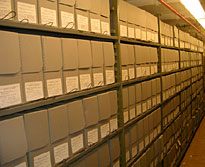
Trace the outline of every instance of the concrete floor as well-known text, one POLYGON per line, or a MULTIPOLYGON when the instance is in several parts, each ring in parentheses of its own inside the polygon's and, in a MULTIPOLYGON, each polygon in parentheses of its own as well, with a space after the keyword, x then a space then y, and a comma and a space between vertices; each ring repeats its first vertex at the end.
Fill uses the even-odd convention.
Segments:
POLYGON ((202 121, 200 126, 197 132, 196 133, 195 137, 194 137, 190 146, 187 151, 185 156, 181 164, 181 167, 205 167, 205 117, 202 121))

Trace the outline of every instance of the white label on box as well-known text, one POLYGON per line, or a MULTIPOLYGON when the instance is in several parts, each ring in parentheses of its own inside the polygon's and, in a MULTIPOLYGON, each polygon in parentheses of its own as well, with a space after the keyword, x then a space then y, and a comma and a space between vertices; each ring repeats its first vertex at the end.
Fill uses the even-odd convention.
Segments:
POLYGON ((120 167, 120 164, 119 159, 118 161, 114 162, 113 167, 120 167))
POLYGON ((155 73, 158 73, 158 69, 157 65, 153 66, 155 67, 155 73))
POLYGON ((112 132, 118 129, 118 125, 117 118, 113 119, 111 119, 110 122, 110 131, 112 132))
POLYGON ((162 34, 161 36, 161 44, 164 45, 165 43, 165 38, 162 34))
POLYGON ((127 26, 121 25, 120 26, 120 36, 125 37, 127 37, 127 26))
POLYGON ((75 27, 74 18, 74 14, 72 13, 67 12, 63 11, 61 11, 61 25, 63 28, 67 28, 72 29, 70 28, 74 29, 75 27))
POLYGON ((91 30, 92 32, 101 33, 100 20, 101 19, 92 19, 91 17, 91 30))
POLYGON ((89 131, 88 130, 87 136, 88 134, 87 138, 88 136, 88 146, 92 145, 98 142, 98 129, 97 128, 89 131))
POLYGON ((158 97, 154 96, 152 98, 152 104, 154 107, 157 103, 157 98, 158 97))
POLYGON ((137 67, 136 69, 136 73, 137 77, 141 77, 142 75, 142 68, 141 67, 137 67))
POLYGON ((41 24, 51 25, 53 26, 57 26, 57 23, 56 10, 54 10, 46 8, 41 7, 41 24))
POLYGON ((45 152, 47 153, 43 153, 35 157, 34 158, 34 167, 51 167, 51 165, 50 152, 45 152))
POLYGON ((78 30, 87 31, 89 30, 88 23, 88 17, 84 16, 78 14, 77 16, 77 20, 78 30))
POLYGON ((22 162, 24 163, 21 163, 15 166, 16 167, 27 167, 26 162, 22 162))
POLYGON ((155 73, 155 66, 151 66, 151 75, 155 73))
POLYGON ((150 67, 145 67, 145 70, 146 76, 149 75, 150 75, 150 67))
POLYGON ((134 29, 135 28, 129 27, 128 28, 128 37, 131 38, 135 38, 134 29))
POLYGON ((128 71, 129 70, 126 69, 122 70, 122 81, 128 80, 128 71))
POLYGON ((67 93, 69 93, 74 92, 79 90, 79 85, 78 76, 74 76, 72 77, 66 77, 66 85, 67 93))
POLYGON ((21 2, 17 2, 17 11, 18 19, 19 21, 23 21, 24 19, 28 20, 29 23, 37 23, 36 18, 36 6, 34 4, 30 4, 21 2))
POLYGON ((114 74, 114 70, 106 70, 106 84, 111 84, 115 82, 114 74))
POLYGON ((131 108, 133 109, 130 109, 130 119, 131 119, 135 118, 136 114, 135 116, 135 108, 131 108))
POLYGON ((128 122, 129 118, 128 117, 128 111, 124 111, 123 114, 124 112, 124 123, 128 122))
POLYGON ((157 104, 161 103, 161 99, 160 95, 157 95, 157 104))
POLYGON ((11 11, 11 0, 1 0, 0 3, 0 18, 2 18, 6 15, 11 11))
POLYGON ((155 42, 155 32, 152 32, 151 35, 151 41, 155 42))
POLYGON ((129 151, 126 151, 126 163, 130 158, 130 156, 129 151))
POLYGON ((137 104, 137 109, 136 107, 137 111, 137 115, 140 115, 141 113, 141 104, 137 104))
POLYGON ((22 103, 21 95, 20 84, 11 84, 13 85, 8 85, 0 86, 0 108, 8 107, 9 106, 16 105, 22 103))
POLYGON ((139 151, 142 151, 143 147, 144 149, 144 144, 143 139, 139 144, 139 151))
POLYGON ((102 34, 106 35, 110 35, 110 28, 109 23, 105 22, 102 22, 101 20, 101 26, 102 34))
POLYGON ((151 32, 147 31, 147 40, 150 41, 151 41, 151 32))
POLYGON ((86 89, 91 88, 92 84, 91 86, 91 78, 90 74, 83 74, 81 75, 80 76, 80 86, 81 90, 82 90, 86 89))
POLYGON ((146 40, 147 39, 146 35, 146 31, 142 30, 141 32, 142 40, 146 40))
POLYGON ((43 98, 44 96, 43 89, 43 85, 42 81, 36 81, 34 82, 26 82, 25 85, 25 89, 26 99, 27 103, 28 101, 32 101, 43 98))
POLYGON ((136 154, 137 156, 137 146, 132 146, 132 156, 133 158, 136 154))
POLYGON ((141 74, 142 76, 146 76, 146 67, 141 67, 141 74))
POLYGON ((134 69, 135 68, 129 68, 129 79, 134 79, 135 78, 134 69))
POLYGON ((68 149, 68 143, 64 143, 59 145, 55 147, 54 148, 54 153, 55 163, 58 163, 64 160, 65 158, 66 160, 69 156, 68 149))
POLYGON ((60 78, 56 78, 58 79, 53 79, 47 80, 47 85, 48 97, 57 96, 58 95, 62 95, 62 83, 60 78))
POLYGON ((147 109, 147 103, 145 101, 142 105, 142 112, 145 112, 147 109))
POLYGON ((83 141, 83 134, 81 134, 75 137, 71 138, 71 143, 72 153, 75 153, 80 150, 83 149, 84 146, 83 141))
POLYGON ((107 136, 108 135, 109 135, 110 130, 109 123, 107 123, 105 124, 100 127, 101 131, 101 138, 103 138, 107 136))
POLYGON ((137 39, 141 39, 141 29, 137 28, 135 28, 135 36, 137 39))
POLYGON ((151 101, 151 100, 150 98, 148 101, 147 99, 147 106, 149 110, 152 106, 151 101))
POLYGON ((94 82, 94 87, 101 86, 105 85, 104 84, 103 75, 103 73, 95 73, 93 74, 94 82))

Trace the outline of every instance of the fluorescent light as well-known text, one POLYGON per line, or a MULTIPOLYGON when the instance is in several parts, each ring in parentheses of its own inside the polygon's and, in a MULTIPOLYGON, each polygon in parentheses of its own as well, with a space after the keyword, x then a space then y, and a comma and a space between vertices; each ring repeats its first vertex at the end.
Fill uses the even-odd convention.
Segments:
POLYGON ((200 3, 199 0, 180 0, 181 2, 190 12, 196 19, 203 18, 205 17, 205 14, 203 8, 200 3))
POLYGON ((204 29, 205 27, 205 18, 203 19, 197 19, 200 24, 201 24, 204 29))

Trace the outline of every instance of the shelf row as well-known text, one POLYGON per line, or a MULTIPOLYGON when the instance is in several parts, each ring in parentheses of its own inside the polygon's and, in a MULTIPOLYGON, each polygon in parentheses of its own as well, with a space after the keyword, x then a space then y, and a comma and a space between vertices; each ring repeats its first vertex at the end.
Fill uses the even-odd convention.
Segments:
MULTIPOLYGON (((15 31, 16 32, 34 34, 43 35, 48 34, 46 35, 54 36, 70 38, 74 38, 85 39, 101 41, 113 42, 118 40, 118 36, 111 36, 100 34, 93 33, 81 31, 73 30, 71 29, 67 30, 63 28, 58 28, 40 25, 35 24, 31 24, 15 22, 7 20, 1 20, 0 24, 1 28, 0 29, 3 30, 15 31)), ((183 51, 197 53, 204 53, 201 51, 197 51, 189 49, 163 45, 149 41, 137 39, 131 39, 123 37, 120 37, 120 41, 121 43, 130 44, 136 44, 144 46, 160 47, 163 48, 178 50, 183 51)))

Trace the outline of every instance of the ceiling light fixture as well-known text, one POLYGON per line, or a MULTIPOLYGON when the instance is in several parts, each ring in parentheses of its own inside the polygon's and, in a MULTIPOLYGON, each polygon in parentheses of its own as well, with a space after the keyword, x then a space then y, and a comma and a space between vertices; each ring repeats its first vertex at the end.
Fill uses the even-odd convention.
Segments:
POLYGON ((180 0, 181 2, 187 9, 197 20, 203 27, 204 29, 205 27, 205 13, 203 7, 202 8, 201 4, 199 0, 180 0))

